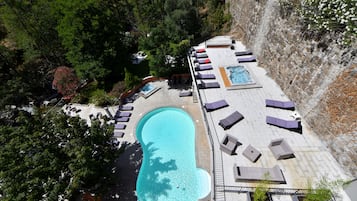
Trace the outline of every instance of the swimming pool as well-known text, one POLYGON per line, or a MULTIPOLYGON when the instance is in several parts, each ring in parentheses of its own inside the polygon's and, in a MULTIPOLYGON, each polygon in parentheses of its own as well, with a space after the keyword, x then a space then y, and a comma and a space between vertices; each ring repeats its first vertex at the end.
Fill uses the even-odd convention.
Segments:
POLYGON ((226 67, 226 72, 231 83, 231 85, 240 85, 255 84, 255 82, 252 78, 249 72, 245 67, 240 65, 241 66, 232 66, 226 67))
POLYGON ((155 87, 153 84, 149 83, 148 83, 146 84, 140 89, 140 93, 143 97, 147 98, 148 97, 161 88, 155 87))
POLYGON ((190 116, 184 111, 180 109, 171 107, 164 107, 152 111, 145 115, 139 122, 136 131, 136 135, 142 147, 143 153, 143 159, 136 185, 136 193, 139 201, 174 201, 195 201, 206 196, 210 191, 210 176, 206 171, 196 167, 195 152, 195 126, 190 116))

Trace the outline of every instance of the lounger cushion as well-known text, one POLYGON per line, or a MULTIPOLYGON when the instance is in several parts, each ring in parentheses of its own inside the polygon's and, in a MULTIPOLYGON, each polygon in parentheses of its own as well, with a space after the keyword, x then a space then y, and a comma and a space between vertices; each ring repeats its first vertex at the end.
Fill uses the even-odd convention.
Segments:
POLYGON ((124 124, 115 124, 114 129, 117 130, 121 130, 126 128, 126 125, 124 124))
POLYGON ((220 126, 225 130, 230 128, 235 124, 244 118, 242 114, 241 114, 237 111, 234 112, 225 118, 220 120, 219 123, 220 126))
POLYGON ((133 110, 134 107, 130 105, 121 105, 120 107, 119 105, 119 110, 124 111, 129 111, 133 110))
POLYGON ((207 103, 204 104, 204 106, 207 112, 209 112, 229 106, 229 104, 224 100, 218 100, 218 101, 207 103))
POLYGON ((268 99, 266 99, 265 102, 267 107, 272 107, 286 109, 294 109, 295 105, 295 103, 291 101, 283 101, 268 99))
POLYGON ((249 57, 245 57, 239 58, 237 59, 239 63, 250 62, 255 62, 256 61, 256 57, 253 55, 249 57))
POLYGON ((301 127, 301 123, 300 121, 292 120, 286 120, 274 117, 268 116, 266 118, 266 123, 272 125, 273 125, 284 128, 291 129, 296 129, 301 127))
POLYGON ((197 73, 197 75, 195 77, 198 79, 215 79, 216 78, 214 74, 207 74, 197 73))
POLYGON ((212 65, 197 65, 199 66, 195 67, 195 71, 199 71, 212 70, 213 69, 212 65))

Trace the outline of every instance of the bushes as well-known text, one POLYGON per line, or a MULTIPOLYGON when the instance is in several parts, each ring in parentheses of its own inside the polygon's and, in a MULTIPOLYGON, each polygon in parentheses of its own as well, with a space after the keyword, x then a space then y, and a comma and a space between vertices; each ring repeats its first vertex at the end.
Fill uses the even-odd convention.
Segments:
POLYGON ((286 0, 279 0, 282 10, 294 6, 306 27, 306 29, 314 32, 320 34, 329 33, 341 33, 342 35, 339 42, 340 44, 347 45, 357 38, 357 15, 356 0, 337 0, 333 1, 329 0, 302 0, 299 4, 295 1, 291 2, 286 0))
POLYGON ((72 102, 75 102, 83 104, 91 103, 96 105, 97 106, 106 106, 111 105, 118 104, 118 99, 114 96, 110 95, 107 93, 102 89, 98 89, 97 86, 97 82, 93 82, 89 84, 88 84, 85 88, 81 90, 81 92, 76 95, 72 100, 72 102))

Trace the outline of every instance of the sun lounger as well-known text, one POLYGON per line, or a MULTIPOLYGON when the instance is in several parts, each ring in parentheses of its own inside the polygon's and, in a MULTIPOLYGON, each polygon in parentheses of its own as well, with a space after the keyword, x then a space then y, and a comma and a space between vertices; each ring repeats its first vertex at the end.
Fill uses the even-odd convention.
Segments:
POLYGON ((114 132, 113 137, 122 138, 124 136, 124 132, 118 130, 114 130, 114 132))
POLYGON ((201 90, 202 89, 217 88, 220 88, 220 86, 218 82, 205 82, 201 81, 200 85, 199 83, 198 86, 201 90))
POLYGON ((179 97, 183 97, 192 96, 192 91, 190 90, 188 91, 182 91, 179 93, 179 97))
POLYGON ((284 128, 291 129, 296 129, 301 127, 301 123, 300 121, 292 120, 288 120, 280 119, 275 117, 267 116, 266 119, 266 123, 272 125, 284 128))
POLYGON ((255 62, 256 60, 256 58, 253 54, 252 56, 246 57, 242 57, 237 59, 239 63, 251 62, 255 62))
POLYGON ((206 50, 202 48, 198 49, 196 49, 194 50, 198 53, 202 53, 207 51, 206 50))
POLYGON ((131 116, 131 112, 123 112, 119 110, 118 110, 115 115, 115 118, 124 117, 130 117, 131 116))
POLYGON ((220 100, 218 101, 207 103, 205 103, 204 106, 207 112, 209 112, 225 107, 229 106, 229 104, 224 100, 220 100))
POLYGON ((286 140, 282 139, 275 139, 274 141, 273 139, 269 145, 269 147, 272 152, 274 156, 277 160, 284 159, 295 158, 294 153, 290 146, 289 145, 286 140))
POLYGON ((244 118, 242 114, 241 114, 237 111, 234 112, 225 118, 220 120, 219 123, 220 126, 225 130, 229 129, 230 128, 235 124, 244 118))
POLYGON ((133 110, 134 107, 130 105, 120 105, 119 108, 119 110, 124 111, 129 111, 133 110))
POLYGON ((120 118, 115 118, 115 121, 118 122, 128 122, 130 118, 128 117, 118 117, 120 118))
POLYGON ((227 133, 220 143, 220 149, 230 155, 232 155, 234 154, 237 147, 242 144, 238 141, 238 139, 228 134, 227 133))
POLYGON ((235 52, 235 56, 239 56, 252 55, 253 54, 252 51, 248 50, 244 50, 246 51, 239 51, 235 52))
POLYGON ((212 67, 212 65, 199 65, 195 67, 195 71, 199 71, 210 70, 214 69, 212 67))
POLYGON ((197 75, 195 77, 198 79, 215 79, 216 78, 214 74, 205 74, 197 73, 197 75))
POLYGON ((197 59, 200 58, 208 58, 208 55, 205 53, 196 53, 195 56, 197 59))
POLYGON ((195 59, 194 62, 196 62, 200 64, 206 64, 211 63, 210 59, 208 58, 204 58, 202 59, 195 59))
POLYGON ((290 101, 281 101, 277 100, 267 99, 265 100, 266 106, 267 107, 271 107, 285 109, 293 110, 295 109, 295 105, 294 102, 290 101))
POLYGON ((285 184, 286 182, 283 174, 279 166, 277 165, 272 168, 251 167, 238 166, 235 163, 233 168, 235 180, 237 182, 241 182, 241 181, 245 182, 249 182, 266 181, 273 183, 285 184))
POLYGON ((124 124, 115 124, 114 127, 115 130, 122 130, 126 128, 126 125, 124 124))

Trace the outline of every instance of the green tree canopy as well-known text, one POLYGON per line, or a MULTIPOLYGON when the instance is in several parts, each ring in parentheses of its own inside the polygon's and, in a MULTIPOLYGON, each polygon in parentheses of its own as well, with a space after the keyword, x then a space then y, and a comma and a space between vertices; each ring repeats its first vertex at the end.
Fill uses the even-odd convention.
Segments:
POLYGON ((40 200, 44 199, 53 200, 58 200, 60 197, 70 199, 79 189, 91 192, 96 192, 96 184, 104 184, 105 178, 109 178, 110 168, 116 156, 116 149, 111 145, 110 140, 112 136, 113 127, 98 120, 92 121, 91 127, 78 117, 69 117, 61 112, 53 112, 46 115, 39 113, 32 116, 27 113, 20 111, 18 116, 13 122, 6 120, 0 127, 0 192, 2 192, 5 200, 40 200))

